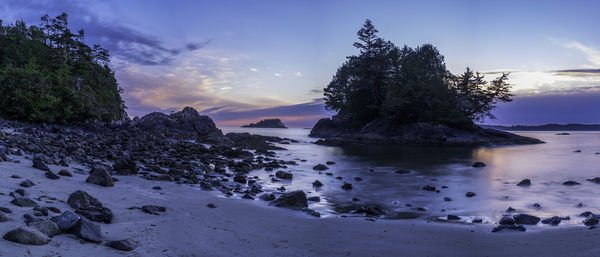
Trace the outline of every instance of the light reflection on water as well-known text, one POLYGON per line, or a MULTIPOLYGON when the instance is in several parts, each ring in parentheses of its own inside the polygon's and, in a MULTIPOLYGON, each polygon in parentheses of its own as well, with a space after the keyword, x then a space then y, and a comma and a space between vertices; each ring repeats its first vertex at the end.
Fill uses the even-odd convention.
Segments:
POLYGON ((223 132, 243 132, 296 139, 301 143, 282 145, 289 151, 278 151, 278 159, 294 160, 300 165, 290 165, 287 170, 294 174, 293 181, 271 182, 269 175, 276 172, 254 171, 248 175, 260 177, 265 189, 273 190, 283 185, 289 190, 304 190, 310 196, 320 196, 323 202, 309 206, 327 214, 333 203, 349 203, 354 198, 360 198, 359 203, 377 203, 391 210, 420 212, 415 209, 423 206, 425 216, 443 216, 450 214, 463 216, 499 218, 509 206, 517 209, 517 213, 526 213, 542 217, 561 216, 571 216, 571 223, 582 222, 576 215, 585 211, 600 212, 600 185, 585 180, 600 176, 600 153, 600 132, 572 132, 567 136, 560 136, 553 132, 516 132, 522 135, 534 137, 543 140, 546 144, 489 148, 429 147, 401 147, 381 146, 359 147, 330 147, 310 144, 317 139, 307 137, 309 129, 279 129, 227 128, 223 132), (327 161, 337 162, 321 174, 311 167, 327 161), (526 178, 532 179, 532 186, 519 188, 516 183, 526 178), (426 184, 441 189, 440 193, 421 190, 426 184), (317 191, 312 187, 312 183, 316 178, 325 185, 317 191), (473 161, 483 161, 487 166, 483 168, 471 168, 473 161), (353 183, 353 188, 350 192, 341 189, 343 182, 353 183), (582 184, 575 186, 563 186, 563 181, 573 180, 582 184), (410 174, 397 174, 393 172, 399 169, 410 169, 410 174), (472 198, 464 197, 468 191, 478 194, 472 198), (543 208, 531 207, 538 202, 543 208), (326 176, 324 172, 331 172, 334 176, 326 176), (355 177, 363 178, 360 182, 354 181, 355 177), (444 197, 450 197, 452 201, 444 201, 444 197), (580 202, 585 206, 576 207, 580 202), (304 158, 308 162, 299 162, 304 158), (413 207, 406 207, 407 202, 413 207), (440 187, 447 186, 447 190, 440 187))

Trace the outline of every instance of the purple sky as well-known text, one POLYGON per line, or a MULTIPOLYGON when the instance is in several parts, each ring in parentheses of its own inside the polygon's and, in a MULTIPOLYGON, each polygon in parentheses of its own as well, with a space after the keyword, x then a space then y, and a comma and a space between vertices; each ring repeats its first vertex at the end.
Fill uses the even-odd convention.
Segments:
POLYGON ((345 58, 356 53, 352 46, 358 30, 366 18, 373 20, 382 37, 400 45, 414 46, 431 42, 445 55, 448 69, 454 73, 461 73, 467 66, 486 73, 492 80, 496 72, 511 71, 510 80, 516 98, 512 103, 500 105, 495 112, 498 119, 486 123, 496 124, 600 123, 600 35, 596 28, 600 27, 600 1, 458 1, 161 1, 157 0, 107 1, 48 1, 3 0, 0 4, 0 18, 7 24, 21 18, 30 24, 38 24, 43 13, 54 16, 62 12, 68 12, 71 29, 85 29, 87 43, 97 43, 109 49, 112 56, 112 64, 120 84, 125 90, 124 96, 130 116, 138 116, 154 111, 170 112, 189 105, 210 116, 220 125, 240 125, 264 118, 279 117, 290 127, 311 127, 319 118, 332 115, 323 109, 322 91, 345 58))

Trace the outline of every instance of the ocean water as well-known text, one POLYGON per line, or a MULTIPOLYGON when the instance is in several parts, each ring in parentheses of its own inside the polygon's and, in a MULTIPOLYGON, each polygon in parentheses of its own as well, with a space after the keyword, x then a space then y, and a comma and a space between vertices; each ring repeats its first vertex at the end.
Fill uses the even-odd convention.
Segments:
POLYGON ((270 176, 276 172, 254 171, 248 175, 259 177, 264 188, 271 191, 283 185, 288 190, 304 190, 310 196, 320 196, 321 203, 311 203, 309 207, 326 215, 333 215, 332 206, 341 203, 350 203, 354 197, 361 200, 356 203, 376 203, 390 210, 420 212, 426 217, 443 217, 449 214, 461 216, 466 221, 478 216, 492 222, 500 218, 509 207, 516 209, 516 213, 527 213, 541 217, 570 216, 571 220, 561 224, 580 224, 582 220, 578 215, 585 211, 600 213, 600 185, 585 180, 600 176, 600 141, 600 132, 572 132, 568 135, 555 135, 560 132, 513 132, 543 140, 545 144, 488 148, 432 147, 405 146, 333 147, 311 144, 317 139, 308 137, 309 129, 269 129, 224 127, 222 132, 244 132, 295 139, 300 142, 281 146, 289 150, 276 151, 280 159, 297 161, 299 165, 290 165, 285 171, 291 171, 294 176, 292 181, 271 182, 270 176), (311 169, 314 165, 328 161, 336 162, 326 171, 321 172, 311 169), (517 183, 526 178, 531 179, 531 187, 518 187, 517 183), (488 166, 481 168, 470 167, 475 160, 483 162, 488 166), (348 191, 341 189, 343 182, 352 183, 353 189, 348 191), (439 193, 422 190, 425 185, 435 186, 439 193), (318 189, 313 188, 312 182, 317 179, 325 185, 318 189), (561 184, 568 180, 577 181, 581 185, 569 186, 561 184), (410 170, 409 174, 395 174, 398 169, 410 170), (476 196, 469 198, 465 196, 465 192, 476 192, 476 196), (444 201, 444 197, 449 197, 453 201, 444 201), (537 202, 542 208, 532 207, 537 202), (355 177, 360 177, 362 181, 356 181, 355 177), (330 177, 325 172, 334 173, 330 177))

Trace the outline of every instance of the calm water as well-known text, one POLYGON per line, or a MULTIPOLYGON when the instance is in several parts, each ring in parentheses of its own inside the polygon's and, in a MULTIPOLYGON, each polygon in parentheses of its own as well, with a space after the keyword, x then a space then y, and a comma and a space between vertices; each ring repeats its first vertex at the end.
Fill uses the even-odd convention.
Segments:
POLYGON ((309 207, 331 215, 330 206, 335 203, 350 203, 352 198, 359 198, 361 203, 373 202, 397 211, 417 211, 418 206, 426 209, 425 216, 444 216, 451 213, 465 218, 482 217, 488 220, 497 220, 509 206, 521 213, 527 213, 541 217, 560 216, 571 216, 571 221, 562 223, 580 223, 581 219, 576 216, 583 211, 600 212, 600 185, 585 180, 600 176, 600 138, 600 132, 572 132, 567 136, 560 136, 553 132, 516 132, 520 134, 544 140, 546 144, 492 148, 398 147, 368 147, 352 148, 330 147, 311 144, 316 139, 308 137, 309 129, 275 129, 233 128, 223 128, 223 132, 246 132, 297 139, 300 143, 282 146, 290 150, 277 152, 280 159, 297 161, 299 165, 290 165, 287 170, 295 174, 292 182, 271 182, 269 175, 275 172, 255 171, 249 175, 261 177, 265 189, 274 189, 283 185, 289 190, 304 190, 310 196, 320 196, 322 201, 309 207), (314 165, 328 161, 337 162, 321 174, 312 169, 314 165), (531 179, 532 185, 528 187, 517 187, 516 183, 526 178, 531 179), (421 190, 427 184, 441 189, 440 193, 421 190), (312 183, 316 178, 325 184, 318 191, 312 187, 312 183), (473 161, 482 161, 488 165, 483 168, 471 168, 473 161), (350 192, 341 189, 343 182, 353 183, 353 188, 350 192), (568 180, 578 181, 582 185, 570 186, 561 185, 568 180), (399 169, 409 169, 411 173, 399 175, 393 172, 399 169), (470 191, 478 194, 472 198, 465 197, 465 193, 470 191), (443 197, 450 197, 453 201, 445 202, 443 197), (531 207, 535 203, 540 203, 541 208, 531 207), (354 181, 355 177, 363 178, 360 182, 354 181), (325 172, 330 172, 335 175, 328 177, 325 172), (300 158, 308 161, 299 162, 300 158), (407 202, 413 207, 406 207, 407 202), (578 207, 579 202, 585 206, 578 207))

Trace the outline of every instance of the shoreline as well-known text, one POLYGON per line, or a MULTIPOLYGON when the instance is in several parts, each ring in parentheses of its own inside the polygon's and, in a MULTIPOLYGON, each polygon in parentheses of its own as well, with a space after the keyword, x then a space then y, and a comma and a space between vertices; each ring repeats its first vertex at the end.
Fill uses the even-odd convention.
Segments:
MULTIPOLYGON (((22 224, 22 214, 30 212, 30 208, 17 207, 7 202, 12 198, 7 193, 18 188, 21 181, 29 178, 38 185, 26 189, 31 199, 44 195, 56 197, 57 201, 51 204, 63 211, 71 208, 63 201, 75 190, 85 190, 114 212, 115 216, 112 224, 101 224, 104 240, 116 240, 128 238, 138 243, 137 249, 131 252, 121 252, 102 245, 81 242, 68 234, 55 236, 49 244, 44 246, 26 246, 0 239, 0 256, 42 255, 81 256, 154 256, 158 255, 169 256, 394 256, 400 254, 410 256, 502 256, 518 255, 539 256, 592 256, 600 254, 600 248, 589 237, 600 237, 600 230, 591 230, 581 227, 563 227, 529 230, 525 233, 513 231, 490 233, 492 226, 430 222, 423 220, 386 220, 378 219, 374 222, 361 219, 332 217, 319 219, 296 211, 268 206, 260 207, 252 202, 242 199, 228 199, 215 196, 213 192, 207 192, 181 184, 169 182, 144 180, 134 176, 114 176, 120 180, 113 187, 107 188, 84 182, 86 175, 73 172, 73 178, 62 177, 58 180, 48 180, 42 171, 32 168, 30 160, 22 159, 21 164, 0 162, 0 183, 2 191, 0 206, 9 207, 14 213, 7 215, 14 220, 0 224, 2 234, 22 224), (168 211, 158 216, 127 208, 148 204, 165 206, 168 211), (210 202, 218 206, 213 209, 206 207, 210 202), (21 179, 9 178, 14 174, 20 174, 21 179), (155 185, 161 186, 163 190, 152 190, 155 185), (333 249, 332 245, 342 246, 333 249)), ((51 170, 57 170, 58 166, 50 165, 51 170)))

